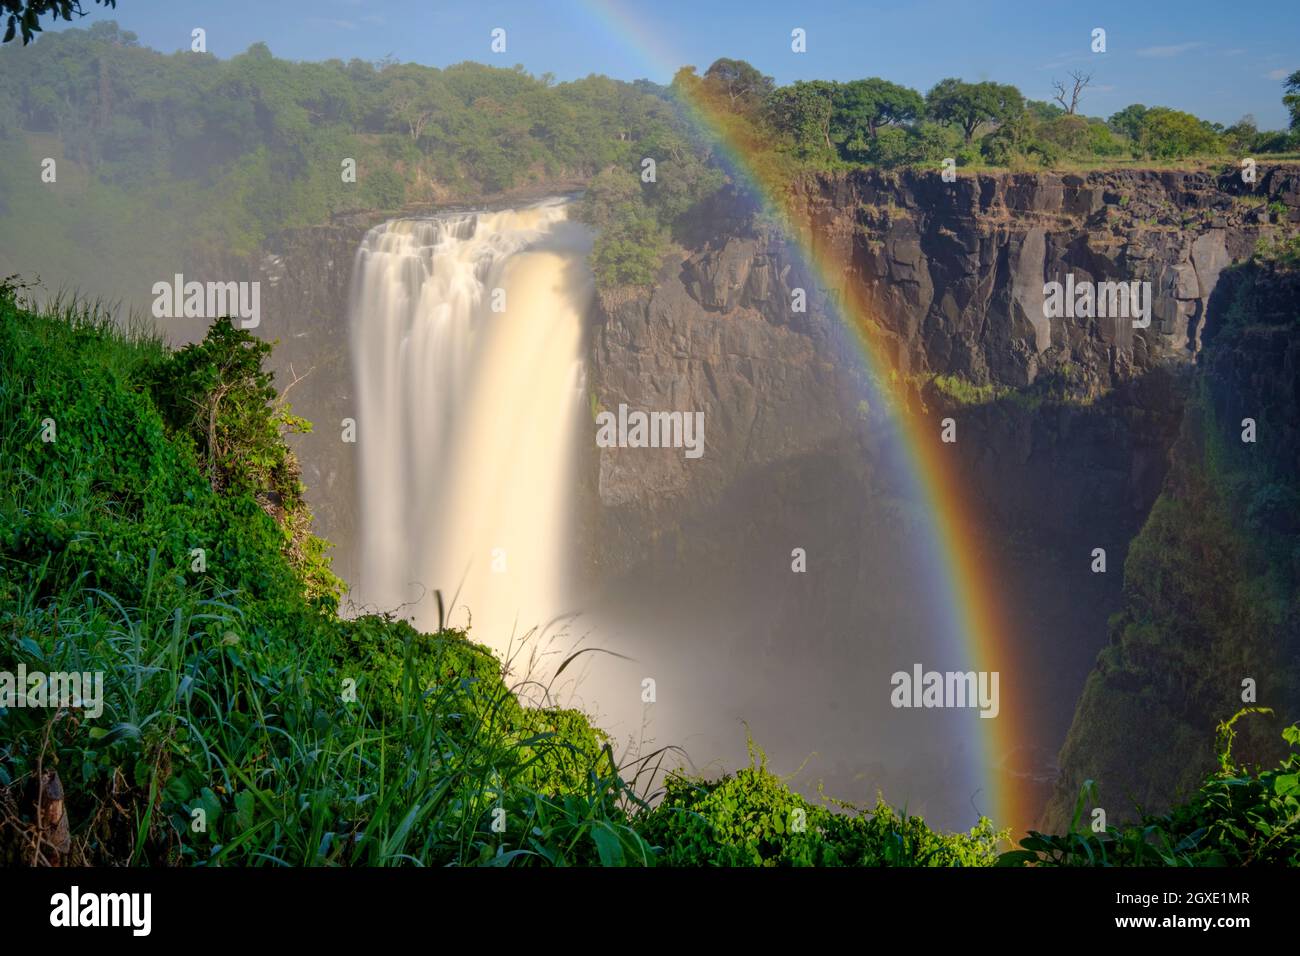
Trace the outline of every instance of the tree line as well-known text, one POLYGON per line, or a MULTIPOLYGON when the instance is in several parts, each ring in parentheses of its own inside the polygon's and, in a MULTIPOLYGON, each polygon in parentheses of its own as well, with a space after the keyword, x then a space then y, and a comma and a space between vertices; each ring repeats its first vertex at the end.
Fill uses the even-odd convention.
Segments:
POLYGON ((1012 84, 944 78, 925 93, 876 77, 845 82, 802 80, 780 88, 747 61, 719 58, 698 79, 690 69, 678 74, 677 83, 690 83, 715 108, 740 116, 770 133, 782 147, 802 160, 891 166, 939 162, 951 156, 958 165, 1029 166, 1051 167, 1064 161, 1165 160, 1217 154, 1280 153, 1300 149, 1300 69, 1283 81, 1284 101, 1292 115, 1289 130, 1260 131, 1250 115, 1227 127, 1172 108, 1133 104, 1105 119, 1081 114, 1081 104, 1092 76, 1075 72, 1068 83, 1057 80, 1055 102, 1028 99, 1012 84))
POLYGON ((655 84, 623 82, 595 75, 563 84, 522 70, 466 62, 440 69, 390 60, 297 62, 276 58, 262 42, 225 61, 203 52, 164 54, 142 46, 135 35, 110 21, 43 35, 29 47, 13 43, 0 49, 0 258, 13 271, 37 272, 46 280, 73 282, 124 298, 148 276, 168 275, 176 252, 253 253, 269 235, 285 228, 316 224, 356 211, 465 200, 536 184, 583 183, 606 167, 631 167, 647 153, 684 156, 686 147, 676 110, 655 84), (57 181, 41 180, 44 159, 57 163, 57 181))
POLYGON ((572 82, 469 62, 440 69, 390 60, 294 62, 276 58, 262 42, 225 61, 205 53, 159 54, 111 21, 43 36, 31 46, 5 45, 0 53, 0 257, 19 270, 67 258, 69 248, 82 253, 76 276, 115 295, 137 286, 116 251, 134 249, 135 269, 165 275, 175 249, 251 253, 275 230, 319 223, 352 211, 472 199, 530 184, 586 183, 588 196, 579 213, 601 232, 591 261, 601 285, 645 284, 689 211, 725 183, 728 171, 717 161, 716 126, 696 122, 701 106, 739 135, 753 163, 777 163, 783 176, 803 169, 861 165, 982 165, 1039 168, 1074 161, 1111 162, 1140 157, 1166 160, 1229 151, 1245 155, 1300 147, 1300 70, 1284 83, 1292 121, 1290 131, 1259 131, 1249 118, 1226 128, 1176 110, 1134 104, 1104 120, 1080 113, 1087 80, 1058 88, 1059 104, 1028 100, 1012 85, 945 78, 924 94, 887 80, 801 81, 781 87, 744 60, 718 59, 701 75, 684 67, 667 87, 594 75, 572 82), (61 164, 57 186, 39 178, 45 157, 61 164), (646 157, 658 164, 653 180, 641 176, 646 157))

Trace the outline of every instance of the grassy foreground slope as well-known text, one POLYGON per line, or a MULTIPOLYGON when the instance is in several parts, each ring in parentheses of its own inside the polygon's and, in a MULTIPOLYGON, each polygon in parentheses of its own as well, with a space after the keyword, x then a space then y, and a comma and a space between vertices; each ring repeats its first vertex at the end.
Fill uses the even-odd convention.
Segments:
POLYGON ((312 536, 295 464, 281 431, 308 426, 288 413, 260 365, 270 347, 221 320, 202 343, 171 353, 150 337, 124 336, 104 317, 77 308, 36 316, 22 307, 13 286, 2 286, 0 298, 0 671, 104 672, 104 712, 96 718, 78 707, 0 707, 0 862, 121 864, 672 863, 991 863, 996 841, 987 821, 969 835, 941 836, 888 810, 843 816, 807 803, 759 764, 715 784, 675 781, 673 799, 653 813, 623 781, 604 735, 573 710, 525 708, 503 681, 500 661, 456 629, 425 635, 390 617, 339 618, 337 585, 319 540, 312 536))
POLYGON ((958 865, 1088 863, 1295 862, 1300 852, 1300 759, 1292 755, 1278 770, 1255 776, 1225 764, 1189 804, 1137 829, 1026 839, 1023 850, 997 856, 1001 836, 986 819, 968 833, 941 834, 887 806, 816 805, 795 793, 756 755, 750 766, 711 782, 670 774, 654 802, 625 780, 647 780, 648 762, 620 768, 604 735, 576 711, 521 706, 494 655, 452 628, 426 635, 389 616, 338 617, 338 583, 310 526, 295 462, 282 439, 284 429, 309 427, 285 408, 261 365, 270 347, 221 320, 204 341, 172 353, 151 338, 125 335, 91 309, 30 313, 11 284, 0 283, 0 677, 14 673, 103 672, 103 713, 48 704, 31 685, 23 705, 0 699, 0 865, 194 865, 594 864, 605 865, 958 865))
POLYGON ((7 670, 104 672, 104 711, 96 720, 76 709, 14 707, 0 714, 0 838, 7 862, 176 863, 375 863, 487 859, 505 842, 489 828, 493 808, 503 806, 517 827, 534 827, 557 857, 582 856, 594 822, 609 820, 611 834, 639 845, 616 821, 617 788, 601 778, 601 737, 576 713, 523 709, 503 688, 496 659, 454 630, 428 636, 385 618, 338 619, 333 578, 306 521, 295 465, 279 436, 292 417, 273 407, 274 391, 259 366, 267 346, 222 322, 202 345, 172 354, 151 340, 123 338, 91 313, 36 317, 16 307, 12 291, 0 301, 0 416, 4 423, 0 487, 0 642, 7 670), (36 820, 36 780, 57 786, 70 833, 36 820))

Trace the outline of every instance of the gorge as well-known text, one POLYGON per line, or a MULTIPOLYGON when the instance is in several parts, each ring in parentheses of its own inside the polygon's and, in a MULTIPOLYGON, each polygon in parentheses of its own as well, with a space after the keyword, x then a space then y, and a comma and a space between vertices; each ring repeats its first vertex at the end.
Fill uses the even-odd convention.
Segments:
MULTIPOLYGON (((916 742, 932 733, 888 723, 887 686, 863 694, 863 676, 933 659, 914 647, 897 647, 898 667, 874 661, 894 639, 927 631, 921 558, 905 558, 917 504, 888 468, 870 423, 886 410, 863 406, 863 374, 845 356, 822 289, 805 315, 788 311, 791 288, 818 288, 781 235, 760 225, 746 197, 729 192, 696 211, 682 255, 664 262, 653 293, 600 294, 588 318, 583 406, 699 410, 709 423, 709 452, 696 462, 662 448, 641 457, 579 441, 573 484, 575 542, 573 602, 597 622, 618 618, 629 636, 609 648, 645 660, 642 626, 654 629, 665 653, 656 672, 602 658, 601 685, 590 703, 620 738, 640 730, 642 679, 682 691, 659 710, 658 743, 680 743, 703 761, 734 759, 743 744, 743 719, 777 763, 792 770, 816 753, 798 783, 859 800, 876 787, 945 824, 966 822, 978 784, 974 753, 918 753, 916 742), (803 547, 817 573, 791 577, 790 548, 803 547), (878 714, 855 704, 874 692, 885 705, 878 714), (878 754, 869 767, 849 756, 866 748, 878 754), (727 666, 734 675, 725 688, 709 680, 727 666), (701 733, 704 711, 723 724, 701 733)), ((1001 580, 1019 673, 1002 673, 1003 696, 1036 718, 990 760, 1043 808, 1059 782, 1081 772, 1056 763, 1097 655, 1109 642, 1108 618, 1125 605, 1124 560, 1166 482, 1206 327, 1212 326, 1219 277, 1251 254, 1262 235, 1300 222, 1300 185, 1293 169, 1260 169, 1265 204, 1247 203, 1233 174, 1144 171, 976 175, 945 185, 937 175, 865 171, 804 182, 799 188, 808 242, 826 249, 867 295, 890 361, 927 415, 961 420, 960 471, 981 516, 982 558, 1001 580), (1153 284, 1153 327, 1135 332, 1101 318, 1043 322, 1025 292, 1065 273, 1096 281, 1135 279, 1153 284), (1097 546, 1108 551, 1108 573, 1089 570, 1097 546)), ((295 406, 319 428, 300 440, 300 455, 322 533, 338 545, 336 566, 347 581, 365 580, 364 537, 355 507, 363 465, 324 426, 352 416, 365 401, 350 373, 348 307, 352 260, 371 223, 356 221, 279 234, 244 273, 265 280, 265 335, 280 338, 282 366, 318 369, 295 395, 295 406)), ((1089 776, 1121 776, 1126 751, 1116 742, 1088 750, 1089 776)), ((1152 806, 1171 798, 1175 780, 1151 781, 1152 806)), ((1180 757, 1203 768, 1210 755, 1185 743, 1180 757)), ((1144 704, 1152 712, 1182 710, 1183 704, 1159 699, 1144 704)))

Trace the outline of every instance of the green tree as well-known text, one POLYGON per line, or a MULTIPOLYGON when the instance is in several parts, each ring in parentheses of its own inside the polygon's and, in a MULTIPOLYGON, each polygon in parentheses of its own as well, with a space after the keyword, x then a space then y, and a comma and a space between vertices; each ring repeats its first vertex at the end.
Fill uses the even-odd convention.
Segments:
POLYGON ((665 246, 665 236, 651 211, 642 205, 628 203, 618 207, 608 216, 599 241, 593 248, 590 261, 598 285, 602 288, 625 286, 644 286, 653 283, 665 246))
POLYGON ((832 96, 831 138, 852 153, 866 153, 882 127, 914 122, 924 110, 924 100, 915 90, 878 78, 870 78, 835 85, 832 96))
POLYGON ((926 94, 927 114, 941 123, 956 125, 963 131, 965 142, 970 145, 977 127, 985 123, 1001 123, 1014 119, 1025 110, 1024 98, 1016 87, 992 82, 968 83, 956 78, 948 78, 941 81, 926 94))
POLYGON ((838 123, 849 129, 865 129, 872 137, 884 125, 914 122, 924 110, 924 99, 914 90, 877 77, 842 84, 836 87, 834 100, 838 123))
POLYGON ((1061 146, 1066 152, 1077 153, 1087 152, 1090 141, 1090 125, 1085 118, 1074 114, 1067 113, 1041 125, 1041 136, 1061 146))
POLYGON ((1117 139, 1109 125, 1099 118, 1089 118, 1087 151, 1093 155, 1098 157, 1115 156, 1125 153, 1125 145, 1121 140, 1117 139))
POLYGON ((1223 137, 1226 144, 1233 152, 1245 153, 1254 149, 1254 145, 1259 135, 1259 131, 1255 120, 1252 115, 1247 114, 1235 123, 1224 130, 1223 137))
POLYGON ((609 167, 598 174, 590 181, 577 208, 578 217, 598 231, 608 229, 615 221, 624 207, 642 204, 641 188, 638 176, 632 170, 615 167, 609 167))
POLYGON ((1028 100, 1026 104, 1026 112, 1038 121, 1049 121, 1064 114, 1065 110, 1056 104, 1044 101, 1028 100))
MULTIPOLYGON (((0 15, 7 14, 7 23, 2 42, 9 43, 20 29, 23 45, 29 44, 41 29, 39 18, 48 13, 52 20, 72 21, 73 16, 83 17, 89 12, 82 9, 82 0, 0 0, 0 15)), ((93 0, 115 10, 116 0, 93 0)))
POLYGON ((1108 123, 1112 129, 1127 136, 1136 143, 1138 139, 1143 119, 1148 111, 1147 107, 1142 104, 1131 104, 1110 117, 1108 123))
POLYGON ((985 136, 981 142, 981 151, 985 159, 995 165, 1010 166, 1026 162, 1033 162, 1046 167, 1054 165, 1060 156, 1062 146, 1044 134, 1045 128, 1062 121, 1081 120, 1077 117, 1068 117, 1062 110, 1049 122, 1040 121, 1029 111, 1000 124, 997 129, 985 136))
POLYGON ((1294 131, 1300 131, 1300 69, 1288 76, 1284 82, 1285 93, 1283 97, 1283 102, 1287 107, 1290 113, 1290 129, 1294 131))
POLYGON ((793 84, 776 89, 768 98, 766 111, 769 123, 780 133, 788 137, 794 146, 796 154, 802 157, 826 156, 834 154, 835 149, 831 139, 831 125, 836 84, 825 81, 797 81, 793 84))
POLYGON ((1212 152, 1220 146, 1220 141, 1208 124, 1189 113, 1156 106, 1147 111, 1143 117, 1139 132, 1138 143, 1143 155, 1155 158, 1180 158, 1199 153, 1212 152))
POLYGON ((751 113, 759 107, 774 87, 773 78, 765 75, 746 61, 726 58, 719 58, 704 73, 704 83, 707 91, 726 103, 729 110, 738 113, 751 113))

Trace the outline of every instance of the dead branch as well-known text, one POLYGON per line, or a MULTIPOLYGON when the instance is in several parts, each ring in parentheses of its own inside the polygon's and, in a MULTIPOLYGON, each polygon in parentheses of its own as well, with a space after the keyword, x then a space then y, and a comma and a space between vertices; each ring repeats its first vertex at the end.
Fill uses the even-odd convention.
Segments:
POLYGON ((1093 75, 1073 70, 1070 75, 1072 86, 1068 93, 1069 101, 1066 100, 1067 92, 1065 84, 1061 81, 1053 80, 1054 98, 1066 111, 1067 115, 1075 115, 1078 107, 1082 92, 1090 84, 1093 75))

